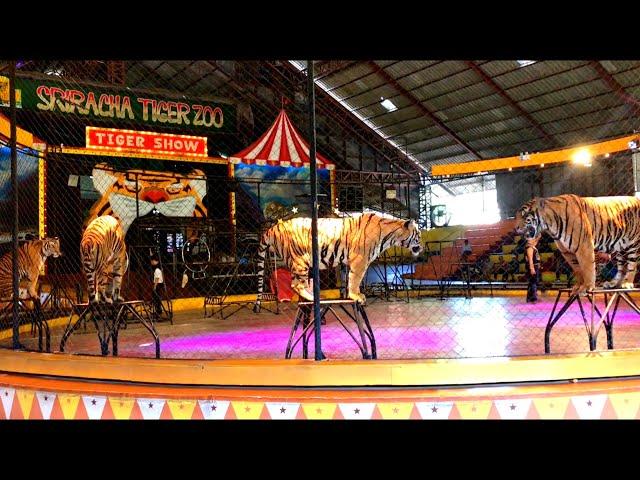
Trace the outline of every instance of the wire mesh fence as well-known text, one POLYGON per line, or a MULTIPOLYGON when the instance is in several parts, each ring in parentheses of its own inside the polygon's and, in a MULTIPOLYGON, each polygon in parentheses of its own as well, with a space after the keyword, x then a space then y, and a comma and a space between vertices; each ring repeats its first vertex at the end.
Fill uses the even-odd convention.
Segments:
MULTIPOLYGON (((316 116, 322 351, 328 358, 442 358, 584 352, 592 348, 636 348, 640 316, 634 309, 638 211, 638 62, 373 62, 316 62, 316 116)), ((189 358, 278 358, 315 353, 311 308, 309 217, 312 211, 309 162, 310 137, 306 61, 21 61, 16 72, 17 190, 12 190, 8 61, 0 64, 0 226, 1 346, 92 354, 117 353, 122 356, 189 358), (20 278, 19 315, 14 319, 11 280, 13 203, 16 193, 19 207, 20 278), (13 343, 12 327, 19 326, 19 344, 13 343)))

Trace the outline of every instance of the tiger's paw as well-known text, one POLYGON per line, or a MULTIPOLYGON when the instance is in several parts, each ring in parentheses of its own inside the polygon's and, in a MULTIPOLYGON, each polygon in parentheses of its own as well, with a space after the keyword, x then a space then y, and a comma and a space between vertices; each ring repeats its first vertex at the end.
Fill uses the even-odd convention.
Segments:
POLYGON ((634 284, 631 282, 623 282, 620 286, 620 288, 625 289, 632 289, 634 288, 634 284))
MULTIPOLYGON (((602 288, 606 289, 610 289, 618 287, 617 282, 618 281, 612 280, 605 282, 602 284, 602 288)), ((622 288, 624 288, 623 286, 622 288)))
POLYGON ((582 296, 586 296, 587 294, 587 287, 584 285, 575 285, 572 289, 570 293, 571 296, 576 295, 582 296))
POLYGON ((360 293, 350 292, 348 296, 349 296, 350 299, 359 303, 364 304, 366 303, 366 297, 364 294, 360 293))
POLYGON ((301 289, 296 289, 296 291, 301 299, 308 301, 312 301, 314 300, 313 293, 312 293, 307 290, 303 288, 299 288, 301 289))

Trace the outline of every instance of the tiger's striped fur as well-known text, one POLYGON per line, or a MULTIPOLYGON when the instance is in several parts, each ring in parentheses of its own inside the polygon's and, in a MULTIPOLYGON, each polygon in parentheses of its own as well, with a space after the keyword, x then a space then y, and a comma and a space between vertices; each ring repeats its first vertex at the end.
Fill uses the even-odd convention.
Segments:
MULTIPOLYGON (((373 213, 365 213, 353 217, 339 218, 318 218, 318 230, 319 260, 320 270, 344 264, 349 267, 348 283, 349 287, 348 295, 350 299, 364 303, 366 298, 360 291, 360 284, 370 263, 389 247, 395 246, 409 248, 415 257, 422 251, 419 226, 412 220, 405 220, 373 213)), ((271 247, 292 273, 292 288, 302 299, 313 300, 313 294, 307 291, 308 281, 308 273, 312 263, 311 248, 311 218, 295 218, 285 221, 281 221, 263 233, 258 253, 258 297, 254 311, 259 312, 262 292, 264 287, 264 267, 267 250, 271 247)))
POLYGON ((630 196, 592 197, 580 197, 576 195, 568 194, 545 198, 535 198, 523 205, 516 215, 518 231, 525 233, 529 238, 538 237, 545 231, 554 239, 561 253, 574 270, 577 282, 573 292, 582 294, 595 287, 595 261, 594 250, 610 253, 618 253, 617 260, 618 271, 615 278, 605 283, 602 287, 632 288, 640 249, 640 199, 630 196))
POLYGON ((87 279, 90 302, 98 302, 102 299, 109 303, 123 300, 120 294, 121 281, 127 266, 124 233, 120 224, 117 219, 111 216, 101 216, 92 221, 83 233, 80 246, 80 250, 83 269, 87 279), (110 299, 106 294, 110 293, 110 299))
MULTIPOLYGON (((38 298, 37 289, 37 285, 40 272, 46 261, 49 256, 57 257, 61 256, 59 238, 44 238, 46 239, 27 241, 18 246, 18 273, 20 282, 26 282, 26 290, 27 298, 35 299, 38 298)), ((12 297, 13 284, 12 279, 12 252, 10 251, 0 257, 0 296, 4 298, 12 297)))

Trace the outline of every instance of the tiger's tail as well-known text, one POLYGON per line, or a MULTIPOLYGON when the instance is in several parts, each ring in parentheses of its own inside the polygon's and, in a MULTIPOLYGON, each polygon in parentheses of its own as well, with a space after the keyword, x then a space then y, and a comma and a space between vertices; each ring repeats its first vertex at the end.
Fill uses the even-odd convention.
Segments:
POLYGON ((261 240, 259 245, 257 257, 258 277, 258 292, 256 302, 253 309, 254 313, 259 313, 261 309, 261 304, 265 280, 265 259, 270 243, 270 230, 268 230, 261 236, 261 240))

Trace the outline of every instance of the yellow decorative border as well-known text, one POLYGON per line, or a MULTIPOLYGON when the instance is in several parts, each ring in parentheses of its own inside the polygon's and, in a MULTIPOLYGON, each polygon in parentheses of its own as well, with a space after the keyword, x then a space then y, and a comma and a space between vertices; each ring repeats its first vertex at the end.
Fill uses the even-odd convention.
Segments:
POLYGON ((68 154, 105 156, 135 158, 140 158, 161 160, 180 161, 195 163, 204 163, 226 165, 228 163, 226 159, 214 157, 199 157, 168 155, 149 153, 121 152, 113 150, 106 151, 104 150, 88 148, 61 146, 61 153, 68 154))

